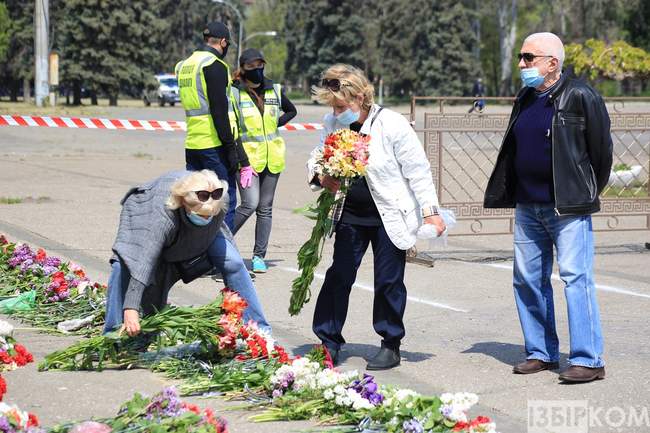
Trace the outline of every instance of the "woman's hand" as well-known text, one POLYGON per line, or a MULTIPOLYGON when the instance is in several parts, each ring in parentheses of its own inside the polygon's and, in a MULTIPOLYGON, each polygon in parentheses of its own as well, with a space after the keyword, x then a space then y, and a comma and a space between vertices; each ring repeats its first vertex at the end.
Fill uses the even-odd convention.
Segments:
POLYGON ((340 188, 340 181, 328 175, 320 175, 319 177, 319 181, 322 187, 326 188, 328 190, 332 193, 336 193, 340 188))
POLYGON ((129 336, 133 337, 139 334, 141 330, 139 320, 139 314, 138 310, 130 309, 124 309, 124 316, 122 328, 120 329, 120 333, 126 331, 129 336))
POLYGON ((446 225, 444 221, 441 217, 440 215, 430 215, 432 216, 425 217, 423 221, 425 225, 426 224, 430 224, 435 226, 437 231, 437 235, 439 236, 445 231, 446 227, 446 225))

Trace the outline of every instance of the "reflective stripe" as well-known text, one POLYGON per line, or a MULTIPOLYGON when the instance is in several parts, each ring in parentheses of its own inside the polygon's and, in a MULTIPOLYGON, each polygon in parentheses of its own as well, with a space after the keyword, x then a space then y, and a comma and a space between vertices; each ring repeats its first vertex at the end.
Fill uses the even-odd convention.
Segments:
POLYGON ((266 136, 262 135, 250 135, 246 133, 242 133, 242 141, 245 142, 265 142, 265 140, 272 140, 276 138, 280 137, 280 135, 278 131, 273 131, 275 132, 269 133, 266 136))
POLYGON ((278 102, 278 109, 276 112, 276 119, 278 122, 280 117, 281 103, 281 85, 279 84, 273 84, 273 88, 276 98, 278 102))

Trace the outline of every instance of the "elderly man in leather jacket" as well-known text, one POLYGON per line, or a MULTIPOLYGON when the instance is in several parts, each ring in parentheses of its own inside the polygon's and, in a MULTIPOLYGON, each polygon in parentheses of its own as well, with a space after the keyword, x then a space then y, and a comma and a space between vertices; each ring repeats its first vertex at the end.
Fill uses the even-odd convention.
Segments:
POLYGON ((524 87, 517 96, 506 133, 492 174, 485 193, 484 208, 515 208, 513 285, 516 303, 524 336, 527 360, 513 367, 513 373, 528 374, 559 367, 559 344, 556 331, 551 280, 554 247, 556 248, 560 276, 565 285, 570 337, 569 367, 560 374, 560 380, 567 382, 586 382, 604 378, 603 340, 593 277, 593 258, 594 250, 591 214, 600 210, 599 194, 607 184, 612 162, 612 145, 609 116, 602 98, 593 88, 562 71, 564 48, 560 39, 552 33, 531 34, 524 42, 519 57, 519 66, 524 87))

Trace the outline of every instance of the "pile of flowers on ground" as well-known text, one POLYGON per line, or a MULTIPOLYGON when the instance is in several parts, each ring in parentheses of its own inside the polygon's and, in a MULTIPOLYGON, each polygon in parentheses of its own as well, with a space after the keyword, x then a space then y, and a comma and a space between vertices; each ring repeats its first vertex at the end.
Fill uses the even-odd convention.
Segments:
POLYGON ((289 312, 292 316, 298 314, 310 299, 311 295, 310 286, 314 277, 314 272, 320 261, 326 236, 332 232, 332 213, 335 208, 344 201, 346 193, 352 179, 356 177, 365 176, 369 157, 369 147, 370 137, 348 129, 340 129, 328 135, 323 142, 323 148, 318 150, 313 156, 315 160, 314 170, 316 174, 334 177, 341 181, 340 189, 335 195, 326 189, 322 191, 315 205, 310 205, 300 211, 311 219, 316 221, 309 240, 303 244, 298 253, 298 265, 301 275, 292 281, 292 286, 289 312))
MULTIPOLYGON (((478 403, 478 396, 470 393, 444 394, 440 397, 420 395, 412 390, 380 385, 373 376, 355 371, 341 372, 325 364, 322 353, 327 351, 320 346, 304 358, 298 358, 279 368, 271 378, 268 390, 271 394, 272 402, 263 413, 251 417, 256 422, 305 419, 316 419, 325 424, 356 424, 359 431, 365 430, 376 432, 382 431, 392 433, 403 432, 407 433, 442 432, 495 433, 496 426, 489 418, 482 416, 471 419, 467 412, 478 403)), ((250 407, 259 407, 259 403, 250 407)))
POLYGON ((59 331, 73 331, 93 325, 97 330, 103 321, 103 309, 106 287, 98 283, 92 283, 81 268, 73 263, 65 262, 57 257, 50 256, 42 249, 35 250, 26 244, 15 244, 8 241, 4 235, 0 235, 0 298, 8 298, 0 303, 0 310, 40 328, 55 331, 60 323, 72 322, 63 327, 58 327, 59 331))
MULTIPOLYGON (((217 391, 247 398, 251 408, 264 408, 263 412, 252 417, 256 421, 315 419, 325 424, 352 425, 359 431, 420 433, 441 432, 495 433, 495 424, 485 416, 471 418, 467 413, 479 400, 475 394, 464 393, 423 396, 413 391, 379 384, 373 376, 353 371, 341 371, 333 367, 331 358, 324 346, 319 346, 303 357, 291 358, 283 348, 253 322, 242 323, 242 315, 247 303, 236 293, 225 288, 214 302, 200 307, 169 307, 141 321, 141 335, 134 338, 116 332, 83 340, 64 350, 49 354, 38 369, 99 370, 109 367, 145 367, 182 381, 180 395, 201 394, 217 391)), ((179 432, 221 433, 227 431, 225 423, 211 412, 180 401, 176 389, 168 389, 150 399, 139 395, 125 405, 115 418, 93 423, 117 431, 147 431, 155 425, 158 432, 179 432)), ((74 310, 73 300, 80 295, 80 287, 91 287, 80 269, 59 264, 56 271, 45 267, 58 263, 43 253, 22 247, 15 257, 16 247, 0 238, 0 292, 6 285, 8 273, 20 285, 36 276, 47 276, 49 280, 42 293, 60 297, 56 300, 43 297, 44 305, 66 306, 74 310), (9 273, 8 257, 16 258, 9 273)), ((17 409, 4 405, 7 415, 0 418, 0 432, 39 432, 35 419, 17 409)), ((31 355, 13 340, 10 329, 0 342, 4 351, 0 351, 0 362, 9 369, 31 361, 31 355)), ((84 433, 83 425, 67 425, 50 431, 56 433, 84 433)), ((0 323, 0 331, 12 325, 0 323)))
POLYGON ((21 410, 15 406, 0 402, 0 433, 45 433, 45 430, 39 428, 39 421, 35 415, 21 410))
MULTIPOLYGON (((6 321, 0 320, 0 372, 12 371, 34 361, 32 354, 22 345, 17 343, 13 336, 13 326, 6 321)), ((0 374, 0 402, 2 401, 7 389, 6 382, 0 374)))
POLYGON ((216 416, 212 409, 203 409, 193 404, 181 401, 175 388, 169 387, 150 398, 136 393, 132 399, 122 405, 117 415, 113 418, 73 423, 57 426, 49 430, 52 433, 78 433, 143 432, 170 433, 228 433, 227 423, 225 419, 216 416))

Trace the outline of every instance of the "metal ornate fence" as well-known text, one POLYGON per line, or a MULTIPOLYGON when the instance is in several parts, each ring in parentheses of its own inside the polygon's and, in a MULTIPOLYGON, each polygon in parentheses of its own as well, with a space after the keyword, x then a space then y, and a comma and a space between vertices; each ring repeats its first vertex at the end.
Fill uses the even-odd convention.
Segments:
MULTIPOLYGON (((474 110, 469 114, 474 98, 450 98, 414 97, 411 106, 411 121, 417 125, 416 130, 423 134, 424 143, 442 206, 454 210, 460 225, 453 233, 458 235, 512 234, 514 222, 513 209, 483 209, 483 193, 492 170, 509 119, 511 98, 484 98, 489 105, 482 113, 474 110), (418 101, 435 102, 435 109, 428 108, 421 120, 417 118, 416 107, 418 101)), ((594 228, 599 231, 624 230, 650 230, 650 103, 646 106, 637 103, 649 100, 640 98, 616 98, 607 100, 612 125, 611 130, 614 143, 614 161, 609 183, 602 195, 602 210, 594 217, 594 228)))

